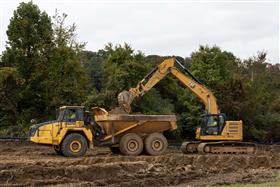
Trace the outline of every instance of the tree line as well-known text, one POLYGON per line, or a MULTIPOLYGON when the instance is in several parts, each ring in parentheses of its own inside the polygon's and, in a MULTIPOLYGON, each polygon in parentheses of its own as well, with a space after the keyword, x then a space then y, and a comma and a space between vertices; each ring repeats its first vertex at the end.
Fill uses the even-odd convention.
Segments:
MULTIPOLYGON (((0 136, 26 136, 30 125, 30 120, 36 118, 40 122, 55 118, 57 107, 64 105, 85 105, 89 111, 92 106, 99 106, 110 110, 117 106, 117 94, 123 90, 133 87, 153 68, 169 56, 146 55, 140 51, 135 51, 129 44, 117 45, 107 44, 104 48, 94 52, 84 50, 85 44, 76 40, 76 25, 65 25, 66 15, 57 13, 51 17, 32 2, 20 4, 11 18, 7 31, 8 40, 0 60, 0 136)), ((177 57, 192 73, 212 91, 217 98, 219 106, 222 112, 227 114, 228 120, 243 120, 244 133, 246 140, 265 142, 275 142, 280 141, 280 84, 280 64, 268 64, 265 52, 260 52, 248 59, 240 59, 230 52, 222 50, 219 46, 201 46, 188 57, 177 57)), ((196 126, 200 123, 199 119, 204 112, 204 107, 200 100, 186 88, 181 85, 179 81, 169 76, 163 80, 141 98, 137 98, 133 103, 132 110, 137 113, 152 114, 176 114, 179 128, 176 132, 167 135, 172 138, 177 137, 185 139, 193 139, 196 126)))

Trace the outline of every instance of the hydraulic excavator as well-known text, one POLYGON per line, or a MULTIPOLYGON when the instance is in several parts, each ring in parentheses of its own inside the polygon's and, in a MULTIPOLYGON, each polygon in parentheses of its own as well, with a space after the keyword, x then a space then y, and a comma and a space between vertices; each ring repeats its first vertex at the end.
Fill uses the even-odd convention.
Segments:
POLYGON ((220 112, 218 107, 216 98, 211 91, 203 84, 184 66, 175 58, 171 58, 165 60, 144 77, 137 85, 136 87, 121 92, 118 96, 118 102, 120 107, 127 113, 131 113, 131 104, 136 97, 141 97, 157 84, 161 80, 171 74, 200 99, 204 103, 206 112, 201 120, 201 124, 196 130, 196 139, 199 141, 185 142, 180 146, 183 153, 199 153, 203 154, 208 153, 254 153, 256 148, 255 144, 247 142, 243 142, 243 132, 242 121, 230 121, 226 120, 226 115, 220 112))

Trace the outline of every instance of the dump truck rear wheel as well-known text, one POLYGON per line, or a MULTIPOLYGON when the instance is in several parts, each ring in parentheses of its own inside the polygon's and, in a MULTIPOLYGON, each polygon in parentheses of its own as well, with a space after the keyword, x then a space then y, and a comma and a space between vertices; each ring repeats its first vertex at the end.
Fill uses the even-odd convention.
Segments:
POLYGON ((114 154, 120 154, 121 153, 119 147, 110 147, 111 152, 114 154))
POLYGON ((120 149, 121 153, 125 154, 126 155, 133 155, 135 156, 140 154, 143 150, 143 141, 141 137, 134 133, 128 133, 121 138, 120 143, 120 149))
POLYGON ((168 146, 168 144, 167 140, 163 134, 159 133, 151 133, 153 134, 149 134, 145 139, 145 150, 147 154, 152 155, 160 155, 164 154, 168 146))
POLYGON ((67 135, 63 141, 61 145, 61 150, 64 156, 71 157, 78 157, 82 156, 86 153, 87 149, 87 142, 84 136, 80 134, 76 133, 72 133, 68 135, 67 135))
POLYGON ((61 147, 58 145, 54 145, 53 147, 56 154, 61 155, 62 155, 61 147))

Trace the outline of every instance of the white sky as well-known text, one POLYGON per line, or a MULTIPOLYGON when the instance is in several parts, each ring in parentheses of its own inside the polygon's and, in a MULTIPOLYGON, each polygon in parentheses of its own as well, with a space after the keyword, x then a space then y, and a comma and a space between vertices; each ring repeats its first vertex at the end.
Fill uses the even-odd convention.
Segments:
MULTIPOLYGON (((68 13, 68 23, 76 22, 79 41, 87 42, 86 49, 94 51, 103 48, 109 42, 116 44, 128 43, 136 50, 140 50, 147 55, 151 54, 166 55, 179 55, 183 57, 190 56, 190 53, 198 49, 200 44, 217 45, 223 49, 232 52, 238 57, 243 58, 247 58, 254 55, 259 51, 263 50, 268 52, 268 58, 270 63, 279 63, 279 1, 256 1, 252 0, 248 1, 237 0, 211 1, 175 1, 167 0, 163 1, 155 0, 149 0, 140 1, 138 0, 124 1, 117 0, 113 1, 65 0, 33 0, 34 3, 38 5, 41 10, 44 10, 51 16, 55 14, 55 8, 61 13, 68 13)), ((0 52, 5 49, 5 42, 7 39, 6 32, 10 17, 21 1, 17 0, 0 0, 0 52)))

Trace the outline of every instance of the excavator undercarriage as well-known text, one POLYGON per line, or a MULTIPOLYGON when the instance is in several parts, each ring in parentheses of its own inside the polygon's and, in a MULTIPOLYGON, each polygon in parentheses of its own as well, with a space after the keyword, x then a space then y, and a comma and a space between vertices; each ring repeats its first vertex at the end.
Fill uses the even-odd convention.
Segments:
POLYGON ((184 153, 190 154, 194 153, 205 154, 253 154, 256 152, 256 144, 248 142, 228 141, 219 141, 217 142, 184 142, 181 146, 181 151, 184 153))

